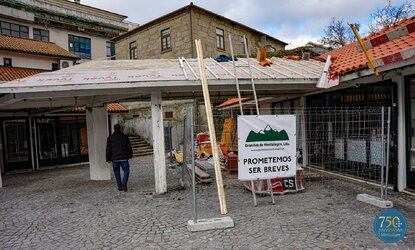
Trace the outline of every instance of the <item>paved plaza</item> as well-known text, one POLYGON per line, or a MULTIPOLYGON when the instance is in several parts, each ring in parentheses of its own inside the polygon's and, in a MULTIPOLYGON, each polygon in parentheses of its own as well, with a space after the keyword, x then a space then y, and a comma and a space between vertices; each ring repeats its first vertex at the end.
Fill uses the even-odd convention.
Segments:
MULTIPOLYGON (((376 238, 373 232, 373 219, 382 209, 356 201, 356 193, 374 192, 368 188, 352 183, 336 180, 324 179, 320 181, 306 182, 304 192, 276 197, 276 205, 270 205, 270 197, 258 197, 258 206, 253 208, 251 193, 244 189, 239 182, 234 179, 225 178, 225 189, 229 213, 235 223, 235 228, 192 233, 187 230, 186 223, 191 217, 190 188, 181 188, 179 180, 181 175, 181 168, 167 168, 169 194, 161 196, 153 195, 154 183, 152 156, 132 159, 129 192, 118 192, 114 181, 90 181, 88 165, 3 176, 4 187, 0 190, 0 248, 5 249, 302 249, 385 249, 415 249, 415 198, 405 194, 392 193, 390 197, 396 208, 404 214, 408 221, 408 232, 404 240, 396 244, 386 244, 376 238)), ((216 187, 212 184, 197 187, 199 218, 220 217, 216 187)))

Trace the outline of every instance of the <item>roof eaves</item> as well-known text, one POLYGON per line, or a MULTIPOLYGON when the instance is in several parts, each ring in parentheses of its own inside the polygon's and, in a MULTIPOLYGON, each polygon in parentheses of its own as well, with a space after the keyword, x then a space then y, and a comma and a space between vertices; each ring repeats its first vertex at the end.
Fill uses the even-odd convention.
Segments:
POLYGON ((136 33, 152 25, 162 21, 166 19, 166 18, 173 17, 184 12, 189 9, 190 6, 194 6, 190 4, 188 5, 187 5, 174 11, 168 13, 150 21, 139 26, 125 33, 111 39, 111 40, 116 42, 136 33))
POLYGON ((45 53, 28 51, 16 49, 0 47, 0 50, 20 53, 36 55, 44 56, 48 56, 60 58, 75 60, 79 60, 79 58, 74 55, 72 56, 60 54, 50 53, 45 53))

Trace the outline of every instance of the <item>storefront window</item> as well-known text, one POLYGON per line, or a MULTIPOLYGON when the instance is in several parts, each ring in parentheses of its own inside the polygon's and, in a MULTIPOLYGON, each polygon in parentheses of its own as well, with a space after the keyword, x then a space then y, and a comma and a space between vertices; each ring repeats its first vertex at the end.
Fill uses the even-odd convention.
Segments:
POLYGON ((61 117, 59 120, 59 124, 61 132, 61 139, 60 143, 61 147, 62 157, 78 156, 79 154, 79 145, 77 117, 61 117))
POLYGON ((52 159, 57 158, 57 153, 56 132, 56 128, 55 119, 38 119, 37 122, 38 144, 39 159, 41 160, 52 159))
POLYGON ((408 157, 407 180, 407 186, 411 188, 415 188, 415 78, 414 78, 409 81, 409 93, 408 108, 409 108, 408 112, 408 116, 409 120, 407 124, 408 128, 407 127, 408 139, 408 152, 409 156, 408 157))
POLYGON ((5 159, 7 163, 20 162, 28 161, 29 159, 28 139, 26 121, 22 119, 23 120, 15 120, 5 121, 3 124, 3 128, 5 143, 5 159))

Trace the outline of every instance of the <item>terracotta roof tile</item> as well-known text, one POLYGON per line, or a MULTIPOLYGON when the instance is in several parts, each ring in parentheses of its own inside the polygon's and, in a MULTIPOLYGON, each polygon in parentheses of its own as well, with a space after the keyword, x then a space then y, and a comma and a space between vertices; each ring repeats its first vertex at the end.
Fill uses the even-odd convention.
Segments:
POLYGON ((35 69, 24 69, 16 68, 0 67, 0 81, 12 81, 18 79, 27 77, 44 72, 43 70, 35 69))
MULTIPOLYGON (((217 106, 216 107, 217 109, 221 108, 235 104, 239 103, 239 98, 231 98, 217 106)), ((250 98, 241 98, 241 102, 244 102, 250 100, 250 98)))
POLYGON ((34 54, 38 55, 42 55, 58 57, 65 58, 76 59, 77 57, 71 53, 57 45, 55 43, 35 40, 31 39, 16 37, 5 35, 0 35, 0 50, 12 51, 17 52, 34 54))
MULTIPOLYGON (((407 49, 415 47, 415 32, 411 31, 412 28, 415 24, 415 16, 404 20, 393 26, 383 28, 381 31, 369 35, 363 39, 365 41, 370 40, 377 45, 367 50, 373 60, 381 58, 387 58, 403 51, 407 49), (392 40, 385 40, 385 33, 404 26, 406 26, 408 30, 408 34, 392 40)), ((363 52, 359 52, 357 48, 358 42, 355 42, 347 45, 335 50, 326 53, 320 56, 320 59, 326 59, 328 55, 332 55, 332 63, 330 69, 330 74, 335 75, 343 74, 367 67, 368 63, 366 58, 363 52)))
MULTIPOLYGON (((110 112, 128 112, 128 109, 122 105, 118 103, 111 103, 107 104, 107 111, 110 112)), ((82 107, 78 107, 71 109, 69 109, 64 112, 67 112, 82 113, 86 111, 86 107, 84 106, 80 106, 82 107)))

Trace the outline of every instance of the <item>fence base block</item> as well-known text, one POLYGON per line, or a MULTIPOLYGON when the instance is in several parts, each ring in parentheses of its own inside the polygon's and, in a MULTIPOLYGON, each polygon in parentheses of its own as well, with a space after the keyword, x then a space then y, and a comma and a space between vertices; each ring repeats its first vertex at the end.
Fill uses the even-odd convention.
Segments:
POLYGON ((234 227, 234 223, 232 218, 228 216, 226 217, 213 218, 207 219, 203 219, 197 220, 197 224, 196 222, 195 224, 193 220, 189 220, 187 226, 188 230, 193 232, 211 230, 219 229, 230 228, 234 227))
POLYGON ((366 194, 358 194, 357 196, 357 200, 363 202, 376 206, 382 208, 392 208, 393 206, 393 205, 392 201, 386 200, 382 200, 381 198, 373 196, 366 194))

